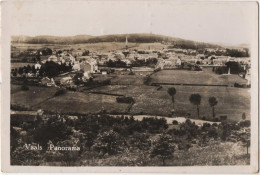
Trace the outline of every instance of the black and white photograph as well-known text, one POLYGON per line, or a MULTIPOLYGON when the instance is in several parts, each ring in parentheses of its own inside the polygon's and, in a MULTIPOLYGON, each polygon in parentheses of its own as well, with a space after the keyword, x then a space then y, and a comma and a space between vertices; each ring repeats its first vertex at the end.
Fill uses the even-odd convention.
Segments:
MULTIPOLYGON (((3 46, 2 65, 3 84, 8 83, 7 91, 2 91, 2 108, 7 111, 2 118, 2 126, 8 127, 4 135, 10 139, 3 142, 9 150, 2 150, 8 157, 8 167, 40 167, 101 167, 128 167, 133 168, 144 167, 149 173, 149 167, 173 168, 178 167, 230 167, 245 167, 241 172, 253 173, 258 171, 258 106, 258 3, 251 1, 202 1, 198 2, 190 1, 74 1, 27 1, 22 1, 4 1, 2 9, 2 42, 3 46)), ((232 168, 228 171, 236 171, 236 168, 232 168)))

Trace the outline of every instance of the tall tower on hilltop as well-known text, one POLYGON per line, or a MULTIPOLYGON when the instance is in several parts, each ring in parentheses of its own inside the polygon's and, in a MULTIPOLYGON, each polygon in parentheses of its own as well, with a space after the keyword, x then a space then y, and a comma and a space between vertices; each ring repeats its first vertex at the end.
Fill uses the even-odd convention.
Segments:
POLYGON ((126 37, 126 42, 125 45, 127 51, 128 48, 128 43, 127 34, 126 37))

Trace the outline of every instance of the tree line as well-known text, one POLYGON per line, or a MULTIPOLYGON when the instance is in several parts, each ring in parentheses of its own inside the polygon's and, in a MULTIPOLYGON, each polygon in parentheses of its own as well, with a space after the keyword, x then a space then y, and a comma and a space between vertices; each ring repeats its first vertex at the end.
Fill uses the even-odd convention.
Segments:
POLYGON ((59 74, 71 71, 72 70, 72 66, 70 62, 69 64, 63 63, 59 64, 55 62, 51 61, 47 61, 43 64, 42 64, 40 68, 35 68, 35 65, 30 66, 29 63, 27 66, 16 68, 12 70, 12 75, 15 77, 19 75, 22 76, 29 73, 35 74, 38 72, 40 77, 45 76, 49 76, 47 77, 52 78, 58 75, 59 74))

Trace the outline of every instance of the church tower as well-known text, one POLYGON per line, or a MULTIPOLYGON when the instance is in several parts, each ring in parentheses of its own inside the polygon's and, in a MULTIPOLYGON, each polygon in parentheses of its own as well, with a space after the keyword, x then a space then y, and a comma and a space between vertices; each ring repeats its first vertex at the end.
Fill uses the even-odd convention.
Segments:
POLYGON ((125 45, 127 51, 128 48, 128 40, 126 35, 126 42, 125 45))

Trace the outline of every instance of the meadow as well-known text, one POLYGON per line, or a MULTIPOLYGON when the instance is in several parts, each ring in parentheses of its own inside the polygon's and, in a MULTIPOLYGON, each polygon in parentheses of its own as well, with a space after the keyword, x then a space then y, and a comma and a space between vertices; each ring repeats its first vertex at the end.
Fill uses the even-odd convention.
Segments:
POLYGON ((127 108, 128 108, 129 104, 117 103, 116 96, 113 96, 101 94, 94 94, 86 92, 77 92, 67 91, 66 93, 59 96, 55 96, 55 93, 60 89, 52 87, 43 87, 29 86, 29 91, 22 91, 20 85, 11 85, 11 104, 35 110, 41 109, 45 111, 64 113, 79 113, 84 114, 101 112, 101 110, 105 110, 110 113, 114 113, 117 112, 122 113, 126 112, 127 108))
MULTIPOLYGON (((11 85, 11 103, 35 109, 41 109, 54 112, 75 113, 97 113, 103 110, 113 114, 126 112, 130 104, 117 103, 115 94, 133 98, 135 102, 128 113, 134 115, 144 114, 162 116, 170 116, 173 105, 171 99, 171 98, 167 92, 168 88, 175 87, 177 92, 175 96, 175 102, 174 104, 176 115, 180 117, 187 116, 188 112, 192 118, 198 118, 197 113, 196 106, 192 105, 189 100, 190 95, 196 93, 200 94, 202 98, 200 106, 200 118, 204 117, 212 120, 212 109, 208 102, 209 97, 215 96, 218 102, 218 103, 215 107, 215 112, 217 117, 225 115, 231 120, 239 121, 244 112, 249 120, 250 118, 250 89, 246 88, 225 87, 205 86, 192 86, 170 85, 162 85, 161 89, 157 90, 158 86, 148 86, 143 84, 143 76, 139 75, 114 75, 112 74, 107 77, 111 79, 111 85, 103 86, 81 92, 73 92, 69 91, 61 96, 55 97, 54 94, 59 89, 51 87, 40 87, 30 86, 28 91, 22 91, 21 86, 15 85, 11 85), (98 94, 95 93, 107 93, 112 95, 98 94)), ((194 72, 185 71, 191 74, 188 76, 183 76, 181 83, 187 81, 192 74, 194 72)), ((201 80, 201 79, 197 79, 202 83, 208 83, 201 80)), ((174 76, 167 76, 170 74, 166 74, 165 77, 176 77, 174 76)), ((170 71, 161 71, 160 74, 164 72, 168 73, 170 71)), ((194 78, 192 83, 197 83, 194 78)), ((185 73, 181 75, 189 75, 185 73)))
POLYGON ((16 105, 17 105, 28 108, 34 108, 37 104, 45 102, 46 103, 48 99, 52 98, 56 92, 57 90, 57 88, 39 87, 33 86, 29 86, 29 90, 27 91, 25 91, 21 90, 21 86, 19 85, 13 85, 12 83, 11 88, 11 104, 16 105))
POLYGON ((187 112, 191 114, 192 118, 197 118, 196 106, 192 105, 189 100, 189 96, 194 93, 199 93, 202 97, 200 108, 200 117, 212 118, 212 109, 208 102, 208 98, 212 96, 217 97, 218 103, 215 107, 216 116, 227 115, 229 119, 237 121, 241 120, 242 113, 246 113, 247 119, 250 119, 250 94, 249 89, 236 88, 232 87, 221 87, 199 86, 163 86, 161 90, 157 90, 157 87, 151 86, 139 85, 141 86, 129 85, 120 85, 114 86, 108 85, 110 86, 99 87, 90 91, 99 92, 103 92, 128 96, 134 97, 135 103, 130 110, 130 114, 145 114, 161 116, 168 116, 171 112, 172 106, 171 98, 168 94, 167 91, 169 87, 175 87, 177 91, 175 98, 175 111, 177 116, 187 116, 187 112))
POLYGON ((219 75, 212 72, 212 68, 203 68, 203 70, 201 71, 197 71, 177 70, 163 70, 156 73, 151 76, 151 83, 165 83, 186 84, 192 84, 199 85, 197 84, 212 85, 226 85, 233 86, 235 82, 236 83, 246 84, 247 82, 248 81, 242 78, 237 75, 232 74, 228 75, 219 75))
POLYGON ((89 114, 93 114, 101 112, 102 110, 106 110, 109 113, 117 112, 122 113, 126 112, 128 105, 129 104, 117 103, 116 100, 116 96, 113 96, 101 94, 82 93, 80 92, 71 92, 69 91, 64 94, 60 96, 52 98, 53 99, 48 100, 48 102, 37 105, 37 108, 50 111, 52 112, 65 113, 74 113, 89 114))
MULTIPOLYGON (((24 51, 28 49, 36 49, 34 50, 40 49, 46 47, 57 50, 63 50, 72 49, 76 51, 88 50, 93 52, 93 51, 97 52, 102 51, 100 52, 105 52, 115 50, 124 50, 125 48, 125 42, 102 42, 98 43, 94 43, 76 44, 34 44, 16 43, 12 43, 12 45, 14 48, 14 50, 24 51)), ((129 42, 128 44, 128 48, 131 49, 153 49, 160 50, 166 47, 164 44, 158 43, 133 43, 129 42)))
POLYGON ((11 69, 13 69, 17 68, 18 70, 18 68, 30 65, 31 66, 35 65, 35 63, 24 63, 20 62, 22 63, 19 62, 17 63, 11 63, 11 69))

